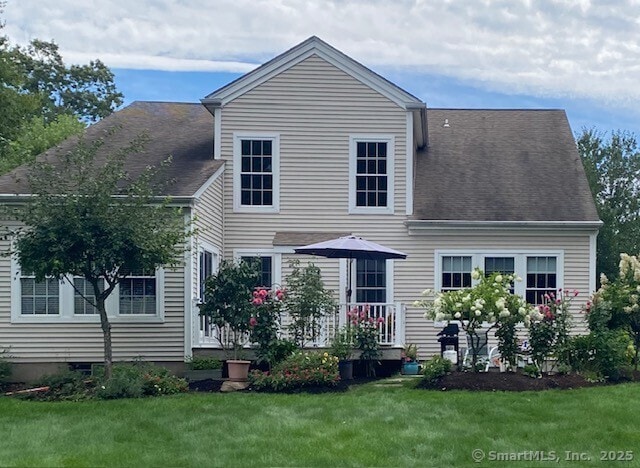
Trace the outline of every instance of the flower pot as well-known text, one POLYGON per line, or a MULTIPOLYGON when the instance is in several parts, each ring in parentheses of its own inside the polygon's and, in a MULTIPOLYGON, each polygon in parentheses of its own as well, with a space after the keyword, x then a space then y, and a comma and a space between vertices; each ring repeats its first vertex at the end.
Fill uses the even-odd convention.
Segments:
POLYGON ((238 360, 227 360, 228 374, 229 380, 234 381, 247 381, 248 377, 249 367, 252 361, 238 360))
POLYGON ((184 373, 184 377, 189 381, 199 381, 211 379, 217 380, 222 378, 222 369, 203 369, 199 370, 186 370, 184 373))
POLYGON ((409 362, 404 362, 402 366, 402 373, 405 375, 417 375, 419 372, 419 365, 417 361, 407 361, 409 362))
POLYGON ((339 371, 340 379, 343 380, 353 380, 353 360, 343 360, 338 362, 339 371))

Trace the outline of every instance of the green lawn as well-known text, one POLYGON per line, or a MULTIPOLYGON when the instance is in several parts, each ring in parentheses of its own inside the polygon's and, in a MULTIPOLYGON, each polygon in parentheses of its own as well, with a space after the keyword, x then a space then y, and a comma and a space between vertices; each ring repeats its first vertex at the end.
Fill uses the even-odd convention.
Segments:
POLYGON ((640 466, 640 384, 632 384, 575 390, 516 393, 483 393, 426 391, 366 384, 344 393, 312 395, 226 394, 193 394, 136 400, 46 403, 0 398, 0 466, 328 466, 573 466, 602 466, 601 452, 635 450, 633 462, 609 462, 613 466, 640 466), (542 456, 559 455, 560 463, 524 461, 519 463, 500 461, 474 463, 471 453, 480 448, 488 458, 497 453, 546 451, 542 456), (583 452, 593 460, 568 463, 564 451, 583 452))

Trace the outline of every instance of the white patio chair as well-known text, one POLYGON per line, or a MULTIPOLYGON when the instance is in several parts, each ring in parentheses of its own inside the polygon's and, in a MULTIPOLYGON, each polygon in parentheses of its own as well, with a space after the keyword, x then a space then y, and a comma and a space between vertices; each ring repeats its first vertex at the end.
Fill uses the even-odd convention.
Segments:
MULTIPOLYGON (((484 371, 487 372, 491 366, 495 367, 499 366, 500 353, 497 347, 489 347, 487 334, 485 331, 484 336, 484 344, 481 346, 477 356, 477 363, 484 365, 484 371)), ((464 367, 470 367, 472 362, 471 339, 469 335, 465 332, 466 343, 466 347, 462 363, 464 367)))

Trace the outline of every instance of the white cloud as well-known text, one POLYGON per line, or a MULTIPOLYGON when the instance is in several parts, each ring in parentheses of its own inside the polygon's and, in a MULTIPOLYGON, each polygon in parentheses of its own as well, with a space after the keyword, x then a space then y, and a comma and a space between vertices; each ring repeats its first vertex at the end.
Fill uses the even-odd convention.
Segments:
POLYGON ((31 38, 56 39, 67 61, 83 61, 98 57, 111 67, 172 70, 225 71, 243 72, 315 34, 367 66, 410 68, 412 72, 438 74, 475 82, 486 89, 556 97, 563 96, 584 97, 621 105, 637 106, 640 101, 640 47, 636 40, 640 19, 640 2, 636 0, 538 0, 442 0, 437 2, 429 0, 219 0, 214 2, 202 0, 109 1, 61 0, 46 2, 35 0, 10 0, 5 9, 6 31, 12 40, 24 43, 31 38))

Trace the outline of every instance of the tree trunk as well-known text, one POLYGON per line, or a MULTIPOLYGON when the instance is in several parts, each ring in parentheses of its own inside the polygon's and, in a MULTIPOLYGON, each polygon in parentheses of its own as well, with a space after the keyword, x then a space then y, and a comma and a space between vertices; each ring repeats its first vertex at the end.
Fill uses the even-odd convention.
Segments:
POLYGON ((110 380, 112 373, 112 367, 113 363, 112 352, 111 325, 109 322, 105 307, 105 301, 101 298, 97 298, 96 303, 96 307, 100 316, 101 326, 103 333, 104 355, 105 378, 110 380))

